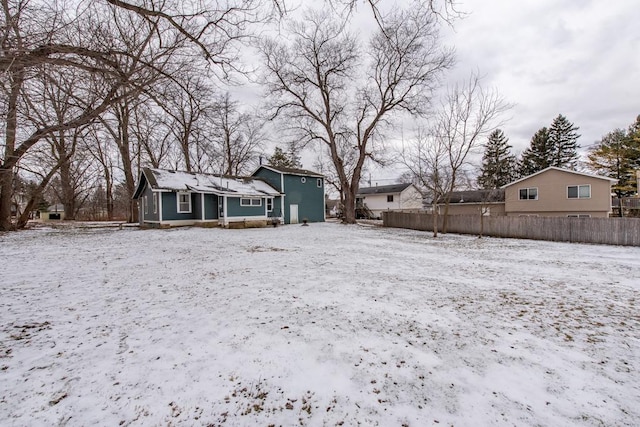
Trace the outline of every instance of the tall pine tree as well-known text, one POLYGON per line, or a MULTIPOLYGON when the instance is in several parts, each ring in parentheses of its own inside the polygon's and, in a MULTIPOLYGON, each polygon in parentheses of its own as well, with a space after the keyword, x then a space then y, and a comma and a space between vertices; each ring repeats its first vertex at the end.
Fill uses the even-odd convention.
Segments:
POLYGON ((577 149, 579 148, 577 141, 580 136, 576 131, 579 129, 564 116, 560 113, 553 121, 549 130, 549 138, 554 150, 551 166, 574 169, 578 159, 577 149))
POLYGON ((533 136, 529 146, 522 154, 518 166, 519 177, 526 176, 544 169, 552 165, 552 160, 554 153, 554 148, 551 143, 549 136, 549 132, 548 128, 544 127, 537 131, 535 135, 533 136))
POLYGON ((520 176, 526 176, 552 166, 563 168, 575 169, 578 157, 577 149, 579 148, 577 141, 580 135, 575 132, 579 129, 563 115, 559 114, 553 121, 550 128, 544 127, 537 131, 533 137, 530 145, 522 154, 519 164, 518 169, 520 176))
POLYGON ((516 176, 516 158, 511 152, 511 147, 508 143, 508 139, 499 128, 490 134, 485 145, 485 149, 482 161, 482 169, 481 174, 477 180, 479 186, 484 189, 496 189, 511 182, 516 176))

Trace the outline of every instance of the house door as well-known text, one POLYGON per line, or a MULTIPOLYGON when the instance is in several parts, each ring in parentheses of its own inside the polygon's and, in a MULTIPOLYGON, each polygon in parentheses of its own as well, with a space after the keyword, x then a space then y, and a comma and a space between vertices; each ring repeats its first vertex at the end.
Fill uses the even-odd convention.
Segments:
POLYGON ((290 207, 290 224, 296 224, 299 222, 298 215, 298 205, 296 204, 291 204, 290 207))

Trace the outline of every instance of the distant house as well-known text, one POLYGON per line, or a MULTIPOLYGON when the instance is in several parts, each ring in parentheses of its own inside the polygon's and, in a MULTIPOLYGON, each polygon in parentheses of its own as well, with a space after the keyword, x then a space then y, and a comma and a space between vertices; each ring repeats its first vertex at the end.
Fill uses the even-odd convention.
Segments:
MULTIPOLYGON (((449 193, 449 207, 448 211, 449 215, 477 215, 481 214, 487 216, 505 216, 505 193, 504 189, 496 189, 494 190, 480 190, 458 191, 449 193)), ((445 203, 444 198, 440 198, 437 204, 439 213, 444 215, 445 203)))
POLYGON ((62 204, 55 204, 50 206, 46 209, 40 211, 40 218, 42 221, 57 220, 64 220, 65 216, 64 205, 62 204))
MULTIPOLYGON (((482 214, 486 216, 542 216, 583 217, 608 217, 611 212, 611 186, 616 180, 605 177, 554 167, 550 167, 520 179, 494 190, 453 191, 449 196, 449 215, 477 215, 482 214)), ((438 202, 438 212, 443 215, 445 201, 442 197, 438 202)))
POLYGON ((551 216, 574 217, 608 217, 611 212, 611 186, 617 180, 605 177, 553 167, 542 170, 501 187, 505 190, 505 215, 510 216, 551 216))
POLYGON ((360 188, 356 196, 356 207, 368 212, 375 218, 380 218, 383 211, 405 211, 422 209, 423 205, 422 200, 422 195, 414 185, 410 183, 360 188))
POLYGON ((268 165, 261 165, 251 176, 264 180, 280 193, 274 198, 273 207, 273 216, 280 218, 286 224, 295 224, 302 221, 313 222, 325 222, 325 201, 324 176, 315 172, 307 170, 272 166, 268 165))
POLYGON ((207 174, 143 168, 133 198, 138 201, 140 225, 150 227, 164 227, 189 225, 222 226, 227 227, 239 225, 266 226, 274 209, 274 200, 281 196, 280 192, 261 179, 252 177, 248 178, 225 177, 207 174))

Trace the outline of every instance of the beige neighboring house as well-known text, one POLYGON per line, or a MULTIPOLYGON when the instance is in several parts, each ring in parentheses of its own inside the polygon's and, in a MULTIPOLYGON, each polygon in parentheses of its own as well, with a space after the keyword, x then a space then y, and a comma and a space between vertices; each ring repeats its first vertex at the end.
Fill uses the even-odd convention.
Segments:
MULTIPOLYGON (((448 215, 470 215, 501 216, 505 216, 505 191, 501 189, 493 190, 475 190, 457 191, 449 193, 449 200, 448 215)), ((445 213, 445 202, 444 198, 439 198, 437 205, 439 215, 445 213)))
POLYGON ((540 216, 571 217, 608 217, 611 212, 611 186, 617 181, 610 178, 563 169, 556 167, 550 167, 543 170, 515 181, 502 187, 505 191, 505 212, 507 216, 540 216))
POLYGON ((422 195, 416 187, 410 183, 360 188, 356 197, 356 203, 357 207, 363 207, 368 209, 374 218, 381 218, 382 211, 410 211, 421 210, 423 207, 423 199, 422 195))

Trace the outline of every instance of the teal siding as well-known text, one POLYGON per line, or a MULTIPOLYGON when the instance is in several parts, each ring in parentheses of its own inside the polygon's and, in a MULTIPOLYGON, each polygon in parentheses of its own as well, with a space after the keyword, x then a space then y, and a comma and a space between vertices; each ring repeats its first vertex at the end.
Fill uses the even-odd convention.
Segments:
POLYGON ((282 193, 281 182, 281 174, 262 167, 253 175, 261 178, 268 183, 278 191, 282 193))
POLYGON ((227 197, 227 218, 240 217, 265 216, 265 201, 266 200, 262 199, 262 206, 240 206, 240 198, 234 197, 235 198, 227 197))
POLYGON ((177 213, 177 193, 173 192, 162 193, 162 217, 163 221, 180 220, 190 220, 199 218, 200 214, 196 210, 196 206, 195 197, 199 198, 200 194, 191 194, 191 199, 192 209, 191 213, 177 213))
POLYGON ((205 219, 209 220, 210 219, 218 219, 218 196, 211 194, 205 194, 205 219))
POLYGON ((274 218, 278 218, 282 217, 281 201, 282 197, 279 196, 274 198, 273 205, 273 210, 270 212, 268 212, 268 216, 274 218))
POLYGON ((153 213, 153 193, 151 189, 148 185, 146 185, 140 196, 138 200, 139 211, 139 215, 140 223, 150 221, 158 221, 159 216, 159 212, 153 213), (143 211, 144 209, 144 203, 143 201, 146 196, 147 204, 147 211, 146 215, 143 211))
POLYGON ((285 223, 290 223, 290 205, 298 204, 298 219, 301 223, 305 218, 310 222, 320 222, 324 221, 324 181, 322 178, 310 177, 304 177, 293 175, 284 175, 284 182, 285 204, 284 208, 285 212, 285 223), (321 187, 317 187, 318 179, 321 183, 321 187), (302 183, 302 177, 306 182, 302 183))
POLYGON ((192 208, 193 218, 202 220, 202 194, 193 194, 192 197, 192 208))
POLYGON ((283 217, 285 223, 290 223, 290 205, 298 205, 298 219, 300 223, 305 219, 310 222, 320 222, 324 221, 324 211, 325 207, 324 196, 324 179, 315 177, 290 174, 277 172, 261 167, 253 175, 259 177, 284 194, 284 212, 282 212, 280 197, 276 197, 274 201, 274 210, 268 215, 275 217, 283 217), (284 187, 282 189, 281 178, 284 174, 284 187), (318 188, 318 179, 320 179, 321 186, 318 188), (303 177, 306 182, 301 182, 303 177))

